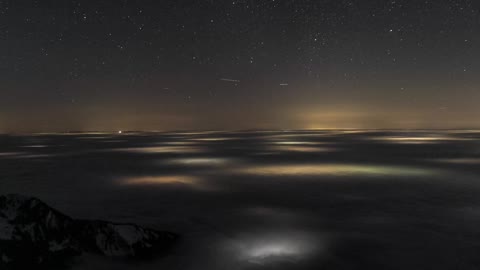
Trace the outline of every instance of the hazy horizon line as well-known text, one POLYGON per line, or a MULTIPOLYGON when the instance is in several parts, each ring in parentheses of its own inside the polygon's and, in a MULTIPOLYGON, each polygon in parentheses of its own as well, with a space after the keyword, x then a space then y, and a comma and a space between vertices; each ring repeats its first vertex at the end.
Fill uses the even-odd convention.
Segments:
POLYGON ((180 133, 203 132, 251 132, 255 131, 260 132, 267 132, 271 131, 276 132, 280 131, 284 132, 293 131, 326 131, 345 130, 343 131, 352 130, 377 131, 480 131, 480 127, 475 128, 471 127, 469 128, 289 128, 267 129, 257 129, 253 128, 249 129, 183 129, 161 130, 122 130, 79 130, 57 131, 32 131, 28 132, 20 131, 0 131, 0 134, 4 135, 17 134, 74 134, 81 133, 79 134, 96 133, 120 134, 137 133, 180 133))

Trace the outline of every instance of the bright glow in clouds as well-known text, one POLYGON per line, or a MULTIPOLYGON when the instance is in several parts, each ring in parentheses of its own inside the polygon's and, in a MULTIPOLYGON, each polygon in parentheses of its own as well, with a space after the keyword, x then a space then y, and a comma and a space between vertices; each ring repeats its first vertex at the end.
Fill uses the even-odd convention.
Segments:
POLYGON ((230 137, 212 137, 210 138, 199 138, 193 139, 191 140, 200 141, 208 142, 225 141, 236 140, 240 138, 230 137))
POLYGON ((385 141, 398 143, 413 144, 414 144, 437 143, 443 141, 455 141, 470 140, 467 138, 463 138, 447 136, 420 136, 410 137, 390 136, 386 136, 382 137, 374 137, 370 139, 381 141, 385 141))
POLYGON ((201 166, 217 166, 229 164, 235 162, 231 159, 225 158, 215 158, 203 157, 200 157, 196 158, 180 158, 168 160, 167 163, 174 164, 186 165, 201 166))
POLYGON ((27 146, 22 146, 20 147, 27 148, 45 148, 50 146, 48 145, 25 145, 27 146))
POLYGON ((151 154, 158 153, 188 153, 201 152, 201 150, 199 147, 181 146, 155 146, 153 147, 139 147, 133 148, 117 149, 117 151, 121 151, 137 153, 153 153, 151 154))
POLYGON ((262 235, 255 235, 247 237, 242 237, 236 251, 238 254, 240 260, 262 265, 272 263, 285 261, 292 262, 297 262, 314 255, 314 253, 324 248, 325 243, 320 241, 317 236, 302 232, 287 231, 283 233, 277 233, 262 235))
POLYGON ((300 141, 277 141, 273 143, 275 144, 284 145, 318 145, 323 143, 316 142, 300 141))
POLYGON ((200 191, 217 191, 219 188, 206 182, 203 178, 190 175, 164 175, 162 176, 136 176, 125 178, 120 179, 118 183, 124 186, 134 186, 167 187, 169 186, 174 187, 178 187, 194 189, 200 191))
POLYGON ((56 155, 52 154, 37 154, 26 152, 0 152, 0 158, 3 157, 13 158, 18 159, 37 159, 52 157, 56 155))
POLYGON ((334 149, 333 148, 323 147, 307 146, 297 145, 277 145, 269 148, 272 150, 278 151, 293 152, 306 152, 310 153, 321 152, 325 152, 334 151, 334 149))
POLYGON ((79 137, 76 137, 76 139, 83 140, 101 140, 112 139, 117 137, 119 136, 83 136, 79 137))
POLYGON ((324 145, 325 144, 321 142, 301 141, 280 140, 278 141, 273 141, 272 144, 274 144, 268 148, 274 151, 295 152, 310 152, 308 153, 321 152, 334 151, 334 149, 330 147, 320 147, 320 145, 324 145))
POLYGON ((368 165, 346 164, 283 164, 279 165, 273 164, 275 165, 254 166, 256 165, 238 169, 238 172, 242 174, 274 176, 312 176, 321 175, 344 176, 426 176, 435 174, 435 172, 431 170, 415 167, 388 166, 386 165, 368 165))
POLYGON ((469 165, 480 164, 480 158, 451 158, 449 159, 432 159, 428 160, 431 161, 443 163, 460 164, 469 165))
POLYGON ((18 156, 27 154, 29 153, 23 152, 0 152, 0 157, 7 157, 18 156))
POLYGON ((137 186, 144 186, 167 185, 184 185, 193 188, 204 189, 207 187, 201 183, 200 178, 192 176, 186 175, 168 175, 166 176, 142 176, 125 178, 120 180, 120 185, 137 186))
POLYGON ((324 133, 314 132, 303 133, 289 132, 284 132, 283 134, 279 134, 269 135, 265 136, 264 138, 268 140, 282 140, 290 138, 308 138, 317 137, 333 134, 329 132, 331 131, 325 131, 324 133))
POLYGON ((292 243, 288 241, 274 241, 270 242, 254 245, 251 249, 249 249, 248 253, 252 258, 257 259, 264 259, 270 257, 276 257, 280 256, 284 257, 291 256, 297 256, 301 254, 300 246, 296 243, 292 243))
POLYGON ((139 185, 160 184, 194 184, 196 179, 194 177, 188 176, 144 176, 140 177, 128 178, 122 183, 129 185, 139 185))
POLYGON ((176 141, 162 142, 157 145, 166 145, 173 146, 178 145, 176 146, 181 145, 194 145, 198 143, 191 141, 184 141, 178 140, 176 141))

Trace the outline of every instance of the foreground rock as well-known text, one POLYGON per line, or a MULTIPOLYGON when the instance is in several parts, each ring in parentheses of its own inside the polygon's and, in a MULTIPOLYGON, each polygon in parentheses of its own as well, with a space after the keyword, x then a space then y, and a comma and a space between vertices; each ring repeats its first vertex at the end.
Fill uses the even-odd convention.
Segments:
POLYGON ((0 196, 0 269, 9 268, 21 269, 29 267, 54 267, 64 265, 71 258, 86 252, 112 257, 135 258, 141 258, 163 253, 172 245, 176 238, 175 234, 148 229, 132 224, 117 224, 104 221, 75 220, 50 207, 38 199, 16 195, 0 196))

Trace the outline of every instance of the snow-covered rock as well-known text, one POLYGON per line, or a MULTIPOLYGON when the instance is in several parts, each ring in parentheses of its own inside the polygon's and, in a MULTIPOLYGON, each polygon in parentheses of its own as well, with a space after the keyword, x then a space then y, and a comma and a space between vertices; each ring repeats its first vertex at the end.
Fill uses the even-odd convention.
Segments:
POLYGON ((148 229, 132 224, 119 224, 103 221, 75 220, 50 207, 36 198, 14 195, 0 196, 0 269, 7 267, 16 268, 57 265, 62 264, 71 258, 84 252, 98 254, 113 257, 140 257, 148 255, 154 255, 155 251, 165 251, 176 239, 176 234, 148 229))
POLYGON ((163 249, 162 245, 166 243, 170 244, 176 239, 176 235, 171 233, 154 231, 150 229, 146 229, 133 224, 116 224, 103 221, 84 221, 79 223, 79 234, 82 246, 91 251, 112 257, 139 257, 147 255, 151 255, 151 251, 158 248, 163 249))

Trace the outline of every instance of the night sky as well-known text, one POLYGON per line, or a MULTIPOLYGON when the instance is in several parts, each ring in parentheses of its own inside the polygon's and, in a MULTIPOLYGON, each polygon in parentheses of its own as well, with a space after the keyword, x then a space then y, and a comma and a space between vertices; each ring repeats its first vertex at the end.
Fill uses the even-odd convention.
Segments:
POLYGON ((198 0, 79 0, 0 0, 0 132, 98 130, 276 129, 314 128, 480 128, 480 2, 476 0, 237 0, 230 1, 198 0))

